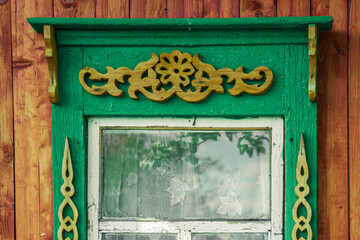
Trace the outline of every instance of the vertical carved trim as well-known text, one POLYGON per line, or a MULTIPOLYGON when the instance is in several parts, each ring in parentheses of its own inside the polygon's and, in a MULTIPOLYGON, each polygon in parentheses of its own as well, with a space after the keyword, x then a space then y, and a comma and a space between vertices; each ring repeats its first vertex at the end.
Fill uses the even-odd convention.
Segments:
POLYGON ((309 96, 309 100, 311 101, 315 101, 317 92, 316 94, 317 88, 316 90, 317 80, 317 57, 318 53, 317 49, 318 37, 318 30, 316 25, 309 25, 308 33, 309 45, 309 96))
POLYGON ((44 32, 45 50, 45 56, 47 60, 48 64, 49 74, 50 80, 49 85, 49 89, 48 89, 50 101, 52 103, 58 103, 59 101, 58 90, 58 72, 57 51, 57 46, 55 36, 55 30, 53 26, 48 25, 44 25, 44 29, 43 34, 44 32))
POLYGON ((307 163, 304 142, 302 133, 301 135, 299 150, 296 169, 296 178, 299 184, 295 188, 295 192, 298 198, 293 207, 293 217, 295 224, 293 228, 292 235, 292 240, 305 240, 303 237, 297 238, 297 231, 299 230, 302 232, 307 231, 307 240, 312 240, 312 231, 310 223, 312 216, 312 212, 311 207, 305 198, 310 193, 310 189, 307 183, 309 176, 309 171, 307 163), (298 210, 301 205, 305 207, 306 211, 306 217, 302 216, 298 217, 298 210))
MULTIPOLYGON (((58 239, 63 240, 63 231, 69 232, 73 232, 73 240, 78 240, 78 232, 76 224, 78 217, 78 211, 74 203, 71 199, 75 192, 75 188, 72 183, 73 177, 73 172, 71 156, 69 146, 68 139, 66 136, 64 153, 62 165, 62 177, 64 182, 60 189, 61 192, 64 197, 64 199, 59 208, 58 213, 59 220, 60 222, 60 226, 58 232, 58 239), (70 207, 73 213, 73 219, 69 216, 64 217, 64 210, 68 204, 69 208, 70 207)), ((71 240, 69 237, 64 240, 71 240)))

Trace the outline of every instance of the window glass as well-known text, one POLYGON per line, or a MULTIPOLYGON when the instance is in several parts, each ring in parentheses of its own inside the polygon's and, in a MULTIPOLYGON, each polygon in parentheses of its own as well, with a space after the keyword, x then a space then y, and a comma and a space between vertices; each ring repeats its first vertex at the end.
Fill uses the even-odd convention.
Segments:
MULTIPOLYGON (((159 129, 109 129, 102 131, 102 167, 101 214, 102 218, 152 218, 173 220, 194 219, 270 219, 270 214, 270 130, 237 130, 219 129, 215 130, 159 129)), ((240 239, 264 239, 261 234, 256 237, 240 239)), ((216 238, 217 235, 200 235, 206 238, 216 238)), ((239 234, 235 234, 229 240, 238 239, 239 234)))

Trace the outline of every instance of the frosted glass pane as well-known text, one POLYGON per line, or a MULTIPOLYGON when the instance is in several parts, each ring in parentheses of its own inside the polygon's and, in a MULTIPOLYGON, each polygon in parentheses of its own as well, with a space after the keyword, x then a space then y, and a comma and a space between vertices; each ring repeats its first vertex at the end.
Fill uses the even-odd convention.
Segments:
POLYGON ((192 240, 268 240, 268 234, 263 233, 263 234, 255 233, 251 233, 231 234, 225 234, 221 233, 223 234, 192 234, 192 240))
POLYGON ((270 167, 269 130, 208 131, 172 130, 119 130, 103 130, 102 141, 103 151, 101 212, 102 218, 152 218, 176 220, 190 219, 270 219, 270 213, 270 167))
POLYGON ((102 239, 105 240, 177 240, 177 235, 175 234, 132 234, 112 233, 104 233, 106 234, 102 234, 102 239))

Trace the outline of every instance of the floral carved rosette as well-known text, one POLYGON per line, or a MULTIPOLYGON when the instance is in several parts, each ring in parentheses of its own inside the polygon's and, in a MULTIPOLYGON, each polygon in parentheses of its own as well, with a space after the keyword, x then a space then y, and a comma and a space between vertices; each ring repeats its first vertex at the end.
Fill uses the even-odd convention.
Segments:
POLYGON ((259 67, 248 73, 244 73, 244 68, 240 67, 234 71, 228 68, 216 70, 212 65, 202 62, 197 54, 192 57, 189 53, 183 53, 178 50, 174 50, 171 54, 163 53, 159 57, 153 53, 151 59, 145 62, 139 63, 134 70, 125 67, 121 67, 115 70, 110 67, 106 67, 108 72, 104 74, 97 72, 95 69, 88 67, 83 68, 79 74, 79 80, 84 89, 91 94, 96 95, 102 95, 106 93, 116 97, 121 97, 125 92, 117 87, 117 82, 124 84, 127 77, 130 84, 128 91, 129 96, 133 99, 138 99, 137 93, 139 92, 152 101, 163 102, 176 95, 185 102, 201 102, 214 92, 220 94, 224 93, 223 82, 223 76, 228 78, 227 83, 234 83, 234 87, 228 90, 230 94, 235 96, 244 92, 257 95, 265 93, 270 88, 273 81, 273 74, 271 70, 264 66, 259 67), (89 80, 101 82, 102 81, 107 81, 106 85, 100 86, 92 85, 90 88, 85 81, 86 75, 89 75, 89 80), (262 80, 265 75, 265 80, 261 85, 257 84, 248 85, 244 80, 262 80), (192 89, 183 90, 183 88, 189 87, 191 85, 192 89), (161 86, 171 86, 168 90, 161 86))

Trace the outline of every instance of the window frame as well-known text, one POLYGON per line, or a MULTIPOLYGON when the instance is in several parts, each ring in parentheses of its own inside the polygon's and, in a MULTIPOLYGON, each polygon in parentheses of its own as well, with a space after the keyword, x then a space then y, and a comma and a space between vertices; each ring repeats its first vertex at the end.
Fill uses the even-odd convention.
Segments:
POLYGON ((285 196, 284 203, 284 240, 294 239, 294 231, 312 232, 313 239, 317 240, 317 187, 317 119, 316 86, 318 31, 329 31, 332 27, 332 17, 327 16, 312 17, 239 18, 227 19, 107 19, 31 18, 27 20, 38 33, 44 33, 50 76, 49 98, 52 103, 52 134, 54 230, 54 239, 58 239, 65 231, 63 218, 72 217, 73 213, 62 208, 64 201, 73 202, 78 216, 68 232, 78 234, 81 239, 85 239, 87 234, 87 150, 87 119, 94 117, 123 117, 127 118, 166 117, 191 117, 195 116, 233 118, 258 117, 282 117, 284 121, 285 196), (190 104, 174 98, 164 103, 155 103, 140 94, 140 98, 136 101, 127 96, 120 98, 108 96, 96 96, 86 93, 79 82, 79 71, 85 67, 94 67, 100 71, 104 70, 106 66, 118 67, 122 66, 133 67, 142 61, 146 61, 152 51, 156 54, 169 53, 173 50, 179 50, 193 55, 198 53, 217 68, 236 68, 243 65, 248 71, 262 65, 267 66, 274 74, 274 83, 266 93, 258 96, 243 94, 236 96, 213 94, 203 102, 190 104), (74 195, 65 197, 60 189, 66 178, 62 175, 64 151, 71 149, 73 177, 74 195), (307 155, 305 161, 309 179, 299 179, 310 188, 310 193, 305 196, 297 195, 296 188, 300 182, 298 177, 299 150, 307 155), (312 215, 304 227, 299 223, 300 217, 305 217, 309 208, 312 215), (308 203, 307 212, 296 210, 300 201, 308 203), (146 47, 149 52, 140 51, 140 47, 146 47))
POLYGON ((283 239, 284 178, 284 161, 283 157, 284 139, 284 126, 283 119, 278 117, 268 118, 226 119, 224 118, 181 118, 100 118, 96 117, 88 119, 88 169, 87 182, 88 216, 89 226, 87 234, 89 240, 102 239, 102 233, 120 232, 125 233, 177 233, 179 240, 191 240, 191 233, 268 233, 269 240, 279 240, 283 239), (198 129, 205 130, 219 129, 224 130, 228 129, 235 130, 256 130, 265 129, 270 131, 271 146, 270 165, 270 220, 253 220, 249 221, 243 220, 201 221, 192 220, 190 221, 167 221, 151 219, 121 220, 99 220, 99 213, 101 205, 99 199, 100 194, 101 168, 101 138, 102 130, 110 129, 123 128, 129 129, 138 127, 155 129, 158 128, 164 129, 168 128, 175 129, 197 130, 198 129))

